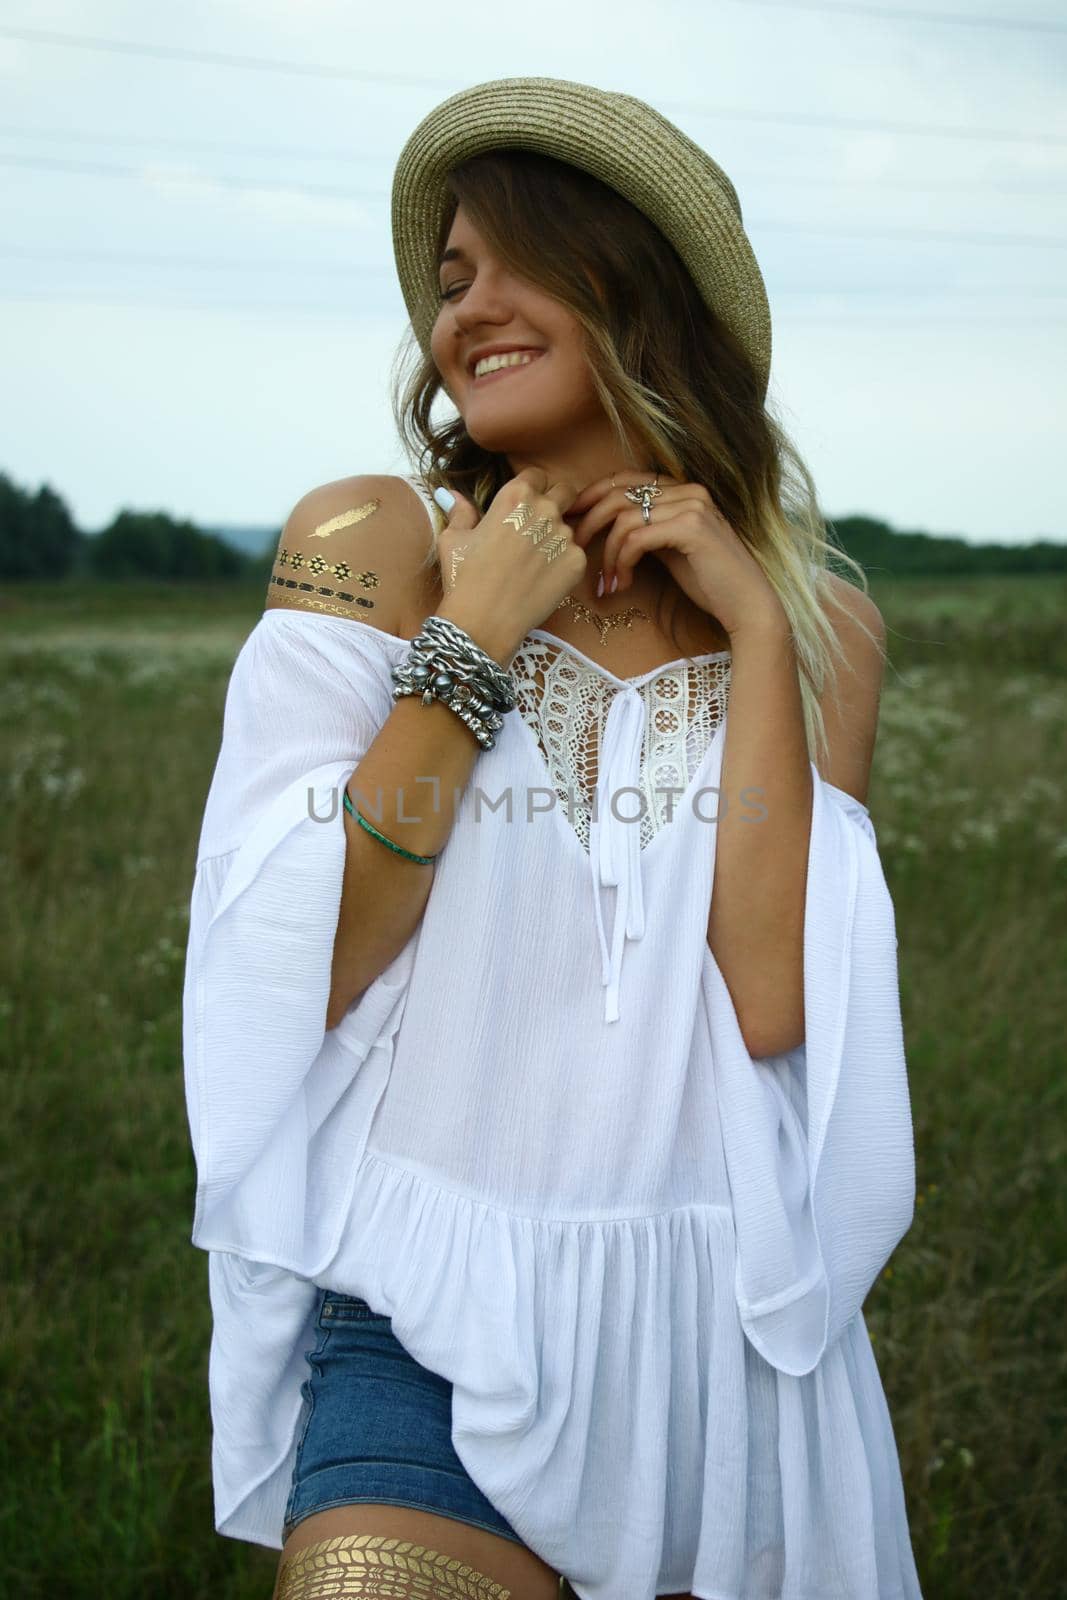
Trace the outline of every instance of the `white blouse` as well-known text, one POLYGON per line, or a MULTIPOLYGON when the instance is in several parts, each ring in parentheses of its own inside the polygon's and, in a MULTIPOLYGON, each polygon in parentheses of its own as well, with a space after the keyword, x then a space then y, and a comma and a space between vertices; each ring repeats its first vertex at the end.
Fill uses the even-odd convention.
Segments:
POLYGON ((452 1383, 452 1440, 465 1469, 532 1550, 568 1578, 580 1600, 645 1600, 685 1590, 717 1600, 920 1600, 892 1424, 860 1307, 914 1216, 914 1148, 899 999, 895 916, 867 809, 815 770, 804 932, 805 1044, 783 1056, 752 1060, 707 937, 729 680, 727 651, 622 680, 535 628, 512 660, 520 704, 475 763, 418 929, 329 1033, 324 1021, 345 854, 341 790, 393 708, 391 671, 409 644, 360 620, 272 608, 253 627, 234 664, 198 848, 183 996, 186 1095, 198 1176, 192 1242, 208 1252, 213 1328, 209 1368, 216 1530, 277 1549, 305 1405, 301 1390, 321 1286, 366 1298, 416 1360, 452 1383))

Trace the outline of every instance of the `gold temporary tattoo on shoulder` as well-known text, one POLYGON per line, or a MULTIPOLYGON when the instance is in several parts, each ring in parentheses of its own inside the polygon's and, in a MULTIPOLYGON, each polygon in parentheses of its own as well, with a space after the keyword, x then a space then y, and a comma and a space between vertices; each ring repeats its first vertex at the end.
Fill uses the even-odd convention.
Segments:
POLYGON ((349 509, 335 516, 318 526, 309 536, 313 538, 325 538, 338 531, 361 522, 378 510, 381 504, 380 499, 373 499, 358 507, 349 509))
POLYGON ((276 557, 269 580, 267 600, 269 604, 273 586, 286 591, 286 602, 339 615, 355 615, 360 610, 374 609, 374 602, 365 596, 354 593, 350 585, 357 585, 365 589, 376 589, 380 582, 378 573, 369 570, 353 573, 350 565, 345 561, 329 562, 321 555, 306 556, 303 552, 283 547, 276 557), (342 587, 334 587, 325 583, 308 581, 328 576, 334 578, 342 587), (308 576, 299 578, 289 577, 286 572, 298 572, 308 576))
POLYGON ((353 572, 349 563, 344 561, 330 562, 323 556, 316 554, 309 557, 302 552, 281 547, 274 563, 274 570, 288 568, 294 571, 304 571, 313 576, 329 574, 342 582, 351 579, 364 588, 376 588, 379 584, 379 577, 374 571, 353 572))

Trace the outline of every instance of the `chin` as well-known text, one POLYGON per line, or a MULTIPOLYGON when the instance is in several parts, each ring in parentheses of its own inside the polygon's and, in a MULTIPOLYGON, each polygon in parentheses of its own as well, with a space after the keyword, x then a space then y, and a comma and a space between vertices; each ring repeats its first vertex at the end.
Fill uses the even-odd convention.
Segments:
POLYGON ((482 429, 465 422, 467 434, 473 443, 489 453, 503 455, 510 454, 525 448, 522 435, 516 430, 494 428, 490 426, 482 429))
POLYGON ((512 424, 498 415, 481 419, 462 418, 468 435, 473 442, 487 451, 498 454, 522 453, 534 456, 558 448, 561 436, 567 437, 567 425, 556 415, 540 424, 527 418, 518 419, 512 424))

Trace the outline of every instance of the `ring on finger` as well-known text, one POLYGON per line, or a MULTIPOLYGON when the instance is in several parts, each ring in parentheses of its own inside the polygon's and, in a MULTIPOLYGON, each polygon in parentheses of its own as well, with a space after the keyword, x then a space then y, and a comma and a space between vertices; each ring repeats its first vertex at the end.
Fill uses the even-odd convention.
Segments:
POLYGON ((648 524, 651 520, 651 504, 653 500, 660 497, 663 491, 656 483, 646 483, 628 488, 624 492, 625 497, 634 504, 641 506, 643 523, 648 524))

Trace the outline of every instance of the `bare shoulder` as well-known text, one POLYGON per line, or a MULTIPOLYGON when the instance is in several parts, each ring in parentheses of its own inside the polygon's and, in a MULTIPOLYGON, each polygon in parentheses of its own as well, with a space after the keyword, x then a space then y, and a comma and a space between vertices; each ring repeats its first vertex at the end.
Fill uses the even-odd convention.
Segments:
POLYGON ((269 577, 264 609, 289 608, 354 619, 401 637, 409 637, 408 626, 425 597, 432 607, 436 566, 432 561, 433 532, 422 497, 400 476, 368 473, 344 478, 312 488, 295 503, 284 524, 269 577))
POLYGON ((830 754, 829 764, 822 777, 866 804, 875 745, 885 664, 886 626, 877 604, 859 588, 838 575, 826 573, 821 588, 824 611, 840 643, 844 659, 837 664, 836 695, 829 687, 820 702, 830 754))
POLYGON ((884 619, 876 603, 857 586, 837 574, 826 572, 823 578, 824 601, 829 600, 830 604, 824 607, 844 645, 847 639, 868 638, 865 629, 875 636, 879 654, 884 650, 886 635, 884 619))

